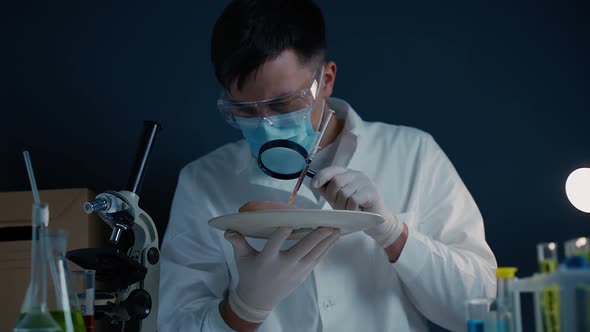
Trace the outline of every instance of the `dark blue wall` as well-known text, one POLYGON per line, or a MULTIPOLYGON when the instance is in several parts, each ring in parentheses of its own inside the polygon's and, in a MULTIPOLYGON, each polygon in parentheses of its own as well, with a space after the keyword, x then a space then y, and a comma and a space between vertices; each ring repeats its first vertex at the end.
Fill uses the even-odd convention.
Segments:
MULTIPOLYGON (((452 2, 430 1, 325 1, 321 1, 328 25, 329 57, 339 64, 335 95, 349 100, 364 119, 414 126, 432 133, 449 156, 478 203, 486 221, 487 237, 501 265, 517 265, 523 277, 535 271, 535 242, 560 241, 590 232, 590 217, 574 209, 564 196, 565 177, 575 168, 590 165, 590 10, 588 1, 478 1, 452 2)), ((40 188, 89 187, 97 191, 122 188, 126 182, 143 119, 157 119, 164 127, 146 178, 141 200, 163 231, 180 167, 222 144, 240 138, 239 133, 226 126, 214 107, 219 91, 209 60, 209 36, 214 22, 226 1, 101 2, 97 4, 59 1, 54 4, 0 3, 1 40, 0 105, 0 191, 29 189, 19 149, 30 147, 40 188)))

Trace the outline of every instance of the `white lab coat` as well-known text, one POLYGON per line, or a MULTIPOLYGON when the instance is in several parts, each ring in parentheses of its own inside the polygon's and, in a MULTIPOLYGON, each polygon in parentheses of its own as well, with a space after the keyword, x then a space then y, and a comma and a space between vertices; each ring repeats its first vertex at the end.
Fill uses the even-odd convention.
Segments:
MULTIPOLYGON (((465 299, 495 296, 495 258, 485 240, 483 221, 477 206, 451 163, 430 135, 413 128, 363 121, 345 101, 332 98, 327 102, 345 122, 333 164, 364 172, 375 182, 387 205, 409 228, 409 236, 397 263, 390 263, 384 252, 370 237, 361 232, 343 236, 304 283, 275 308, 259 330, 271 332, 296 331, 380 332, 387 331, 427 331, 426 318, 450 330, 461 331, 465 329, 465 299)), ((249 201, 262 200, 287 201, 295 181, 276 180, 263 174, 256 166, 245 140, 224 146, 191 163, 181 171, 172 207, 169 225, 162 244, 159 317, 158 331, 231 331, 220 317, 218 306, 226 291, 237 286, 239 278, 231 245, 223 238, 223 232, 208 226, 208 221, 214 217, 237 212, 239 207, 249 201)), ((323 198, 317 199, 310 189, 308 179, 301 188, 295 204, 305 208, 331 208, 323 198)), ((265 240, 248 240, 256 248, 261 249, 265 240)))

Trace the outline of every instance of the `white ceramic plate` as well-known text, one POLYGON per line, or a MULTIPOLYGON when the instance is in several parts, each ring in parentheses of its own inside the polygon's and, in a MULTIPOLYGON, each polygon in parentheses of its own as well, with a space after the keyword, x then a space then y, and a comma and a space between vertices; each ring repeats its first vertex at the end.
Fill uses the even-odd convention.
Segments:
POLYGON ((385 220, 381 215, 366 212, 354 211, 307 209, 294 209, 292 210, 276 210, 236 213, 217 217, 210 220, 209 225, 224 231, 229 229, 240 233, 248 237, 266 239, 278 227, 292 227, 294 230, 289 239, 300 239, 313 230, 319 227, 326 227, 339 228, 343 235, 367 229, 385 220))

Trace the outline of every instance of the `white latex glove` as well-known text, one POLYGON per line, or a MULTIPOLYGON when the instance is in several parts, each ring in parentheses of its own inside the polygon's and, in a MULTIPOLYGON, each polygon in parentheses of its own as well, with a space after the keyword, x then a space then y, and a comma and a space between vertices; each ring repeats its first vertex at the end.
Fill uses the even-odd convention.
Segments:
POLYGON ((330 166, 318 172, 313 179, 311 183, 312 187, 319 189, 321 194, 335 210, 365 211, 380 214, 385 218, 385 221, 365 231, 370 236, 380 245, 385 248, 394 243, 402 233, 403 229, 403 224, 395 216, 392 212, 387 209, 381 196, 372 182, 364 173, 336 166, 330 166))
POLYGON ((232 244, 239 276, 239 280, 237 288, 229 294, 229 305, 238 316, 246 321, 258 323, 264 321, 273 308, 278 304, 302 283, 322 258, 334 244, 341 234, 338 229, 319 228, 308 234, 287 251, 280 251, 283 244, 292 231, 290 228, 279 228, 272 234, 261 252, 251 247, 241 234, 231 231, 225 232, 225 238, 232 244))

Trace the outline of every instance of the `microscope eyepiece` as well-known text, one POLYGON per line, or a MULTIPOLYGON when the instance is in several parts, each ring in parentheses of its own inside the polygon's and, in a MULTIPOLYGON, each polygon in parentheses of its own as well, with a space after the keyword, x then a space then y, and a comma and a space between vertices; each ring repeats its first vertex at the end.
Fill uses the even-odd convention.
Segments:
POLYGON ((90 214, 95 213, 93 212, 105 211, 109 209, 110 207, 110 201, 105 198, 98 198, 93 200, 89 201, 84 204, 84 209, 85 213, 90 214))

